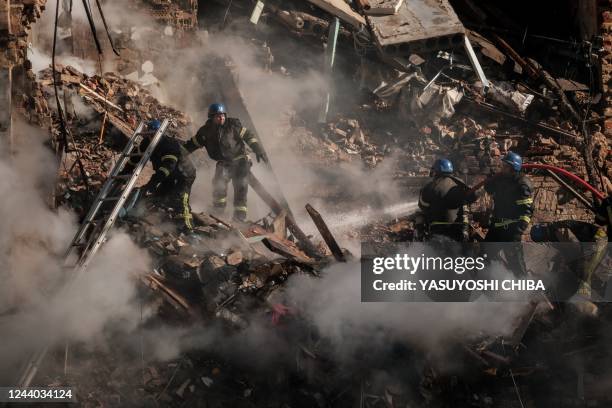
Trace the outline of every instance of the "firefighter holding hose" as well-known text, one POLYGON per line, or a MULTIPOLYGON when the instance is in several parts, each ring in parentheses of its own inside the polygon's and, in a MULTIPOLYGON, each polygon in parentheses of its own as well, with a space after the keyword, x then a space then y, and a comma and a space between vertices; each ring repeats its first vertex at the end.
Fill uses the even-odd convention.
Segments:
POLYGON ((474 202, 477 198, 475 193, 468 194, 469 188, 460 180, 453 176, 454 170, 452 162, 446 158, 436 159, 432 167, 430 174, 434 179, 421 189, 418 204, 424 215, 429 238, 436 236, 445 237, 455 241, 466 241, 468 222, 464 207, 468 204, 474 202))

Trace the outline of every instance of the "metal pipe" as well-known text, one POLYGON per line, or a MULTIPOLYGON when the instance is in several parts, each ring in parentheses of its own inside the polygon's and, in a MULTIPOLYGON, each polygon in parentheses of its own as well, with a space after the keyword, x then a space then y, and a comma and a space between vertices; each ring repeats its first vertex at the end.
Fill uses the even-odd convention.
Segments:
POLYGON ((567 190, 587 208, 595 213, 595 209, 592 205, 584 196, 579 193, 563 180, 555 173, 551 169, 546 169, 545 172, 567 190))

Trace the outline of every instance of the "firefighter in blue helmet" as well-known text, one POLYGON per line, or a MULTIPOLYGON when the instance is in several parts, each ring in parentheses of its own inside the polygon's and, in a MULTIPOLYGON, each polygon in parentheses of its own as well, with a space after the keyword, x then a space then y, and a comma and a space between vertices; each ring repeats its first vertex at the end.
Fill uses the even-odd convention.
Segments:
POLYGON ((215 103, 209 106, 208 115, 208 120, 183 147, 190 153, 203 147, 207 150, 209 157, 217 162, 213 183, 213 206, 218 212, 222 212, 226 206, 228 183, 232 181, 234 192, 234 220, 245 221, 247 217, 247 210, 248 177, 251 165, 246 148, 247 144, 255 154, 258 162, 262 161, 267 162, 267 157, 255 134, 242 125, 239 119, 227 117, 227 113, 224 104, 215 103))
POLYGON ((476 194, 468 194, 469 188, 460 180, 453 176, 454 169, 450 160, 443 158, 435 161, 430 172, 434 179, 421 189, 418 204, 424 216, 427 229, 430 236, 440 235, 456 241, 461 241, 465 239, 467 227, 467 222, 464 205, 476 200, 476 194))
MULTIPOLYGON (((533 188, 530 180, 521 172, 522 164, 522 157, 510 151, 502 159, 502 169, 484 185, 485 191, 493 197, 493 217, 484 241, 491 242, 521 242, 522 238, 530 223, 533 210, 533 188)), ((513 272, 518 276, 523 276, 527 274, 523 251, 520 244, 502 246, 508 263, 513 272)))
MULTIPOLYGON (((149 181, 144 187, 145 194, 151 195, 155 198, 167 199, 166 203, 177 212, 177 216, 181 219, 182 229, 187 232, 191 232, 193 228, 190 200, 191 188, 196 176, 196 169, 181 147, 181 142, 164 134, 153 151, 150 160, 155 172, 149 181)), ((156 119, 148 122, 147 127, 142 133, 143 137, 142 142, 136 147, 123 172, 131 172, 133 168, 140 160, 155 134, 161 126, 160 121, 156 119)))

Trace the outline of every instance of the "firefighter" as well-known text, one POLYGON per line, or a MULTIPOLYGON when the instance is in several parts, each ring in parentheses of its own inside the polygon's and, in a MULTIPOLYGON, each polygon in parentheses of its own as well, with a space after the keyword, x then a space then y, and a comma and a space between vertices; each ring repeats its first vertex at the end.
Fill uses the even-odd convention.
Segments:
MULTIPOLYGON (((553 271, 558 271, 567 266, 574 272, 574 276, 563 277, 555 276, 557 284, 561 283, 574 288, 577 280, 579 289, 570 293, 564 293, 569 296, 575 293, 573 298, 579 302, 578 308, 592 314, 596 314, 597 307, 590 302, 592 295, 592 278, 604 258, 607 246, 608 238, 603 227, 587 222, 574 220, 564 220, 549 223, 535 224, 530 231, 531 240, 535 242, 572 243, 575 245, 553 244, 558 250, 558 254, 553 265, 553 271)), ((563 296, 565 287, 559 287, 555 292, 563 296)))
POLYGON ((418 204, 423 213, 429 236, 443 236, 456 241, 465 241, 467 233, 467 217, 463 205, 477 200, 475 194, 468 195, 469 188, 453 175, 454 169, 450 160, 443 158, 435 161, 431 169, 430 176, 435 178, 421 189, 418 204))
POLYGON ((588 243, 579 247, 580 254, 576 254, 573 247, 567 246, 559 246, 564 250, 564 254, 567 259, 578 260, 583 260, 582 264, 578 265, 574 268, 579 272, 579 276, 582 280, 581 286, 578 293, 588 298, 591 296, 591 282, 592 276, 604 257, 609 237, 601 226, 582 221, 572 220, 565 220, 550 223, 533 225, 530 232, 531 239, 535 242, 556 242, 579 243, 588 243))
MULTIPOLYGON (((193 226, 190 202, 191 188, 196 176, 196 169, 182 148, 181 143, 176 139, 163 135, 151 155, 150 160, 155 172, 149 181, 143 188, 145 195, 162 198, 167 198, 169 206, 178 211, 182 225, 182 229, 186 232, 193 232, 193 226)), ((136 164, 140 161, 142 153, 144 153, 161 124, 159 120, 152 120, 147 125, 147 130, 143 132, 143 139, 130 159, 124 172, 131 172, 136 164)))
POLYGON ((184 146, 186 150, 190 153, 204 146, 210 158, 216 161, 216 168, 213 180, 213 207, 218 212, 224 212, 226 205, 228 184, 231 179, 234 190, 234 220, 243 222, 247 219, 247 210, 248 175, 250 171, 251 163, 246 150, 247 144, 255 154, 258 162, 263 161, 267 163, 268 159, 256 136, 246 128, 242 126, 240 120, 235 118, 228 118, 224 104, 215 103, 209 106, 208 115, 208 120, 184 146))
MULTIPOLYGON (((529 179, 521 173, 522 159, 518 154, 510 151, 502 158, 502 171, 489 179, 484 186, 486 192, 493 197, 493 217, 484 241, 497 243, 506 242, 521 242, 523 234, 528 228, 533 210, 533 188, 529 179)), ((519 243, 515 245, 505 245, 501 246, 505 253, 508 264, 514 273, 518 276, 525 276, 527 271, 522 247, 519 243)), ((493 258, 497 256, 499 251, 495 251, 493 258)))

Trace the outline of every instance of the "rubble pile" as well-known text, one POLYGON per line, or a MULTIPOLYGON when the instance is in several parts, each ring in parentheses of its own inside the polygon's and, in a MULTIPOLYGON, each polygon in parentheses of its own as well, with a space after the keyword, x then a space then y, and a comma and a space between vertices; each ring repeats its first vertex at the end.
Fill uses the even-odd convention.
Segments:
POLYGON ((197 28, 198 6, 198 2, 194 0, 189 0, 181 2, 169 2, 156 0, 146 1, 146 3, 150 6, 152 14, 160 23, 175 29, 180 33, 184 31, 191 31, 197 28))
POLYGON ((0 7, 0 13, 3 17, 0 20, 0 32, 6 33, 10 33, 10 37, 2 39, 3 51, 0 55, 0 66, 4 67, 8 64, 17 65, 22 65, 27 58, 26 56, 28 43, 28 36, 32 25, 41 15, 46 6, 46 0, 23 1, 19 1, 4 2, 0 7))
MULTIPOLYGON (((79 362, 68 369, 64 354, 54 353, 39 375, 40 384, 74 384, 82 406, 192 406, 367 407, 376 408, 468 406, 477 407, 585 406, 606 407, 612 400, 596 377, 609 374, 610 352, 608 335, 611 307, 601 305, 598 320, 585 321, 571 306, 550 304, 547 300, 527 303, 508 336, 489 338, 476 333, 464 340, 448 339, 444 362, 428 350, 392 340, 385 350, 363 350, 345 360, 285 293, 287 279, 295 275, 318 280, 330 265, 351 261, 351 253, 341 249, 316 210, 308 211, 324 241, 314 242, 299 229, 291 212, 257 190, 272 212, 257 222, 231 223, 214 214, 194 213, 194 234, 178 231, 181 215, 172 202, 156 201, 135 189, 116 221, 152 259, 152 270, 138 277, 147 316, 141 319, 142 332, 166 327, 207 332, 165 362, 145 353, 144 332, 138 347, 113 338, 121 347, 109 354, 77 345, 72 352, 79 362), (261 349, 241 349, 240 335, 256 337, 266 332, 261 349), (262 354, 276 354, 264 368, 246 364, 262 354)), ((489 26, 514 23, 498 6, 469 1, 359 0, 350 5, 342 0, 311 0, 304 2, 246 2, 218 1, 223 7, 219 29, 238 27, 246 18, 266 28, 244 30, 252 43, 265 50, 265 71, 294 72, 276 64, 275 29, 326 53, 326 75, 330 83, 350 80, 353 88, 319 113, 319 121, 293 111, 286 136, 313 168, 354 161, 369 171, 390 160, 396 182, 421 185, 435 158, 449 157, 470 186, 498 171, 499 159, 509 151, 520 152, 527 162, 551 164, 571 171, 611 195, 612 189, 612 114, 610 90, 612 13, 603 10, 604 54, 590 48, 575 72, 563 72, 555 62, 524 52, 516 38, 489 26), (599 96, 593 80, 588 86, 581 83, 601 57, 602 92, 599 96), (335 52, 345 59, 330 68, 335 52)), ((89 76, 70 66, 55 66, 70 138, 58 172, 56 205, 68 206, 83 219, 127 139, 141 121, 170 118, 169 136, 185 140, 193 135, 191 119, 178 109, 160 103, 145 86, 123 76, 138 67, 146 52, 130 50, 124 37, 125 53, 118 61, 118 71, 89 76), (76 97, 94 112, 85 112, 75 106, 76 97)), ((63 143, 53 87, 53 70, 47 68, 35 78, 27 65, 28 82, 21 107, 31 123, 50 128, 54 148, 63 143)), ((592 214, 543 173, 530 173, 535 189, 535 222, 565 219, 592 220, 592 214)), ((157 27, 153 35, 173 36, 175 31, 198 31, 198 1, 145 1, 153 16, 167 27, 157 27)), ((413 218, 401 217, 390 222, 370 222, 353 237, 378 242, 413 240, 413 218)), ((249 115, 239 93, 229 85, 231 66, 217 76, 234 110, 249 115)), ((475 235, 483 235, 489 198, 482 198, 469 209, 475 235)), ((26 28, 44 5, 37 1, 23 5, 21 25, 26 28)), ((295 70, 305 69, 293 54, 295 70)))
MULTIPOLYGON (((137 83, 121 77, 112 72, 108 72, 101 76, 96 75, 90 77, 78 71, 72 67, 56 67, 61 84, 79 94, 87 104, 99 113, 107 116, 107 120, 129 137, 140 121, 146 121, 156 118, 169 118, 172 122, 172 133, 178 137, 187 138, 188 134, 186 127, 192 122, 188 116, 172 107, 164 106, 145 89, 137 83)), ((41 79, 40 83, 49 95, 53 82, 51 68, 40 72, 41 79)))

